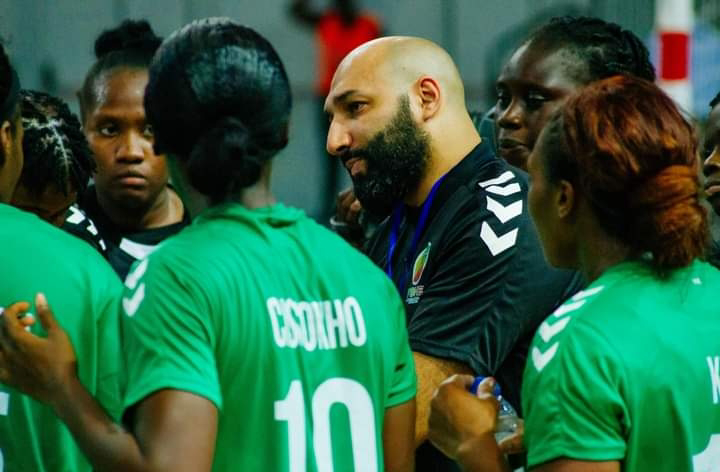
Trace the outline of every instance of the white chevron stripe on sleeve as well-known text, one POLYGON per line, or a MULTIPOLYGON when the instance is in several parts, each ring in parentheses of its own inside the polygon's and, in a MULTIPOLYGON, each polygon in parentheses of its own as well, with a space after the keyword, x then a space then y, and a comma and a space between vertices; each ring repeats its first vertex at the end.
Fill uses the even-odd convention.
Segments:
POLYGON ((477 183, 479 186, 485 188, 494 185, 498 185, 503 184, 514 178, 514 174, 510 171, 506 171, 498 177, 482 182, 477 183))
POLYGON ((539 373, 552 359, 557 351, 559 344, 560 343, 556 342, 547 351, 543 352, 536 346, 532 349, 532 360, 535 367, 539 373))
POLYGON ((565 329, 572 317, 568 316, 550 325, 547 320, 540 325, 538 332, 542 339, 546 343, 556 335, 565 329))
POLYGON ((523 201, 519 200, 505 206, 488 196, 486 196, 487 204, 487 209, 493 213, 502 223, 504 223, 518 216, 522 213, 523 201))
POLYGON ((502 235, 498 236, 493 230, 487 222, 483 222, 481 229, 481 238, 488 248, 493 256, 497 255, 514 246, 517 238, 518 229, 516 228, 502 235))
POLYGON ((495 185, 485 188, 486 191, 490 193, 503 196, 507 196, 515 194, 521 192, 521 186, 517 183, 512 183, 505 186, 499 186, 495 185))
POLYGON ((556 309, 552 314, 556 317, 560 317, 565 315, 570 312, 574 311, 580 308, 585 304, 586 300, 584 299, 578 301, 565 304, 556 309))

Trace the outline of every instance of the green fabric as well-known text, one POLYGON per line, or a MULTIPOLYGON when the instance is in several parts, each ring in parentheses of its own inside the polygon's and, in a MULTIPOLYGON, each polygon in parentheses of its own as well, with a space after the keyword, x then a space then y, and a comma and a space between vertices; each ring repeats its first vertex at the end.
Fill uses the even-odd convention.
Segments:
MULTIPOLYGON (((77 357, 79 379, 115 418, 121 411, 118 377, 121 359, 119 353, 119 320, 118 303, 122 294, 122 284, 105 260, 86 243, 52 226, 33 215, 0 203, 0 243, 2 247, 0 285, 0 306, 7 306, 16 301, 23 300, 32 302, 37 291, 44 293, 58 321, 67 332, 74 345, 77 357)), ((91 471, 90 467, 67 430, 50 409, 6 387, 0 386, 0 414, 7 407, 6 415, 0 417, 0 446, 4 463, 0 471, 66 472, 91 471)), ((38 321, 32 328, 33 333, 45 336, 38 321)))
POLYGON ((137 264, 126 280, 125 313, 122 324, 128 375, 125 404, 128 408, 159 389, 172 388, 194 393, 212 401, 220 411, 213 471, 291 470, 289 441, 298 446, 293 462, 301 462, 309 470, 318 470, 317 462, 334 462, 334 470, 352 470, 353 459, 382 471, 382 422, 385 408, 409 401, 415 394, 415 373, 407 338, 402 304, 391 281, 365 257, 298 210, 279 205, 252 211, 234 203, 206 210, 192 225, 162 244, 149 258, 137 264))
POLYGON ((642 262, 627 262, 611 268, 586 289, 573 297, 545 320, 536 333, 526 367, 522 394, 526 421, 526 441, 529 466, 563 457, 594 461, 621 460, 623 471, 717 471, 720 463, 720 375, 714 365, 720 361, 720 272, 708 264, 696 261, 689 267, 675 271, 669 279, 661 280, 653 276, 642 262))

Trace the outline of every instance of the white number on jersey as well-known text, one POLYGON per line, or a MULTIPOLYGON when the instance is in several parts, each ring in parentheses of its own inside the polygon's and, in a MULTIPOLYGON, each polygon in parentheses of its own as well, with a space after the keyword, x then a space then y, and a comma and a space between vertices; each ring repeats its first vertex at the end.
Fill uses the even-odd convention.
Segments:
POLYGON ((720 472, 720 434, 713 434, 710 438, 708 445, 705 450, 693 456, 693 472, 720 472))
MULTIPOLYGON (((313 449, 317 466, 319 472, 333 472, 331 427, 330 422, 330 409, 334 404, 343 404, 348 411, 354 470, 358 472, 377 472, 377 455, 374 411, 371 398, 366 389, 359 382, 346 378, 331 378, 319 385, 313 394, 311 399, 313 434, 313 449)), ((287 421, 288 428, 290 472, 306 472, 306 448, 307 440, 305 428, 305 402, 301 382, 293 379, 285 399, 274 402, 274 418, 278 421, 287 421)))

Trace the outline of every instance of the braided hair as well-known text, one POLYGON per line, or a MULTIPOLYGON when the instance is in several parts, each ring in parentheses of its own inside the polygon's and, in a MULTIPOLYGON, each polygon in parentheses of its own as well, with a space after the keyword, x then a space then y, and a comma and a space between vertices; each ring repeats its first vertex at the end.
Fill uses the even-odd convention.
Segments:
POLYGON ((95 83, 100 76, 116 68, 132 68, 147 69, 154 54, 163 40, 156 35, 147 21, 143 20, 125 20, 118 27, 102 32, 95 42, 94 49, 97 60, 88 72, 81 88, 77 94, 80 105, 81 117, 83 121, 97 101, 95 83))
POLYGON ((547 51, 562 49, 572 53, 588 66, 585 71, 590 77, 578 77, 583 82, 590 82, 620 74, 631 75, 653 82, 656 76, 647 48, 635 34, 614 23, 607 22, 598 18, 579 16, 563 16, 554 18, 533 33, 527 42, 540 47, 547 51))
POLYGON ((24 164, 20 182, 30 193, 39 196, 52 184, 67 196, 70 190, 82 193, 87 186, 90 177, 95 168, 95 164, 81 128, 80 122, 63 101, 45 93, 25 89, 21 93, 21 113, 24 130, 23 144, 24 164))

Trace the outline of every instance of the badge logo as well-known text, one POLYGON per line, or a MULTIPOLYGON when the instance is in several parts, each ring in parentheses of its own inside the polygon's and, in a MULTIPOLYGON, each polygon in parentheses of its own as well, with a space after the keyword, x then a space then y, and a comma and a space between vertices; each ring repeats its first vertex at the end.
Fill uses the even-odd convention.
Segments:
POLYGON ((412 284, 416 285, 419 283, 429 258, 431 243, 428 243, 427 247, 419 254, 415 261, 413 268, 413 273, 412 284))

